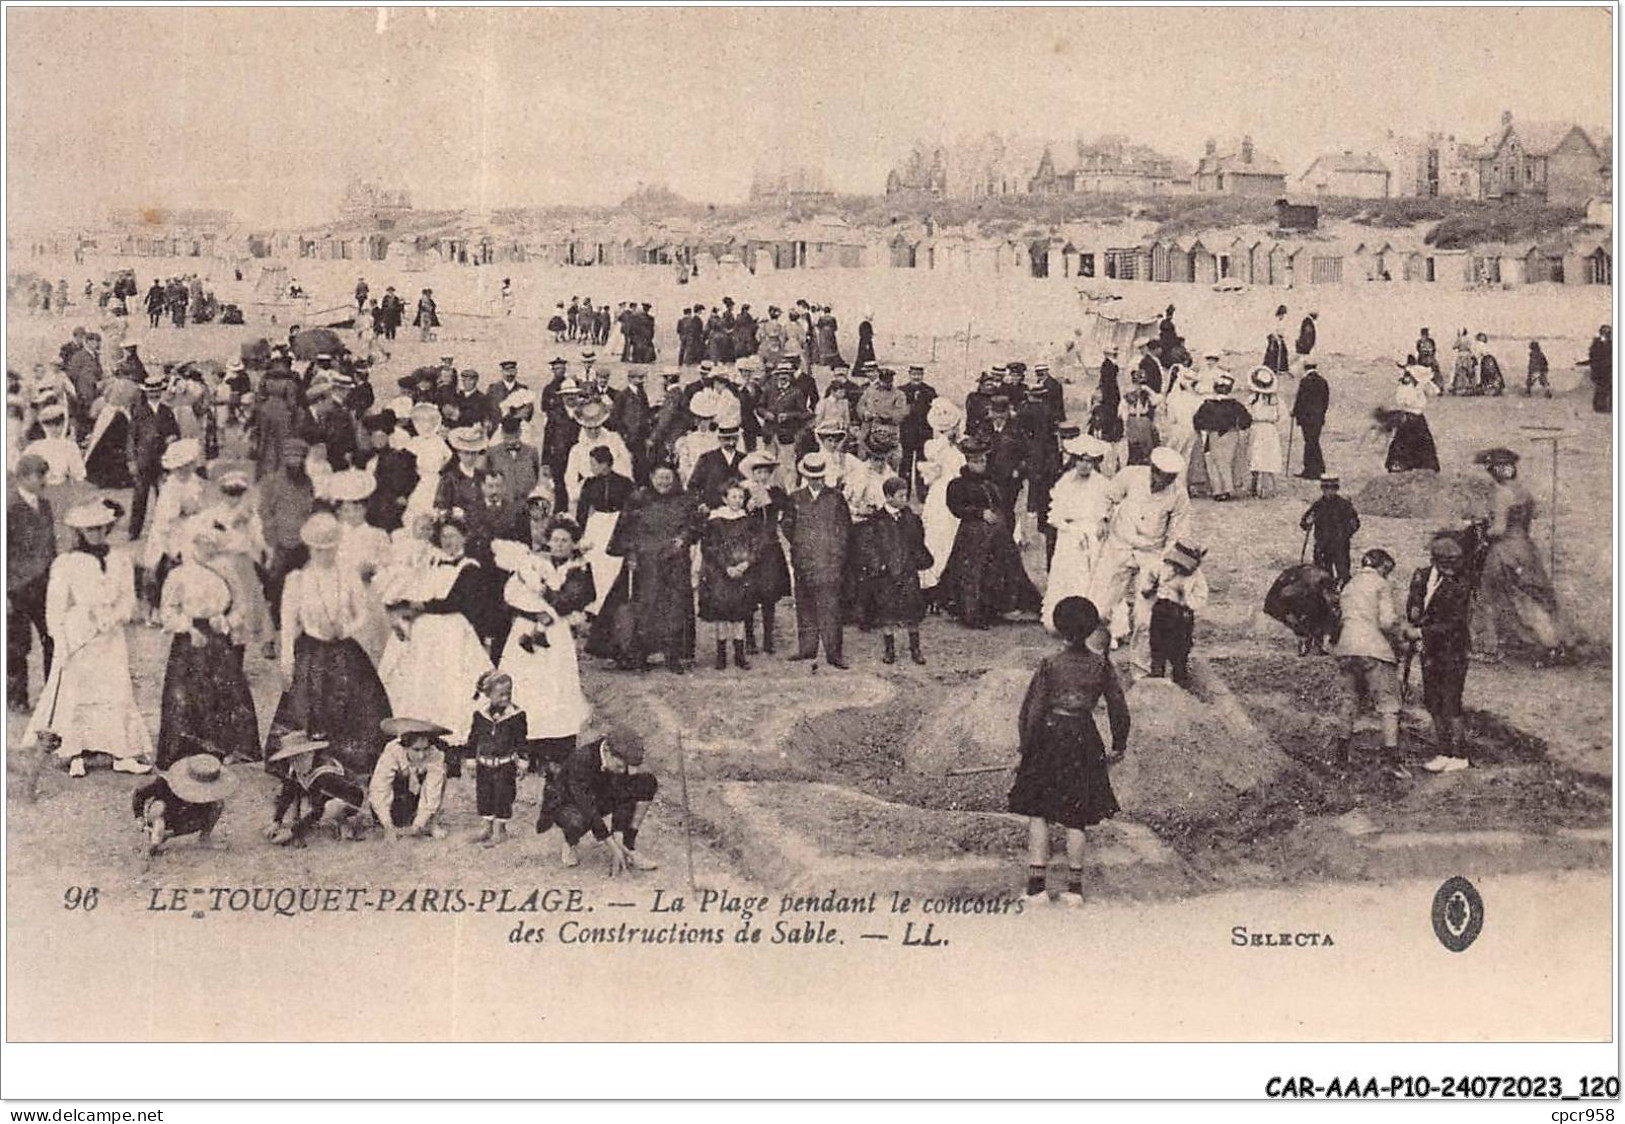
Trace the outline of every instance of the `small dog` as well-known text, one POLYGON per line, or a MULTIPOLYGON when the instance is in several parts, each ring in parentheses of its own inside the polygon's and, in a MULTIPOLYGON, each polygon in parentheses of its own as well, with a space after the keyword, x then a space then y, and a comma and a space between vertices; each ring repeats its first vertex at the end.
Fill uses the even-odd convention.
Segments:
POLYGON ((25 800, 30 803, 37 802, 40 794, 40 775, 48 763, 55 763, 55 756, 62 744, 62 737, 51 730, 40 730, 35 736, 32 752, 25 754, 24 763, 23 789, 25 800))

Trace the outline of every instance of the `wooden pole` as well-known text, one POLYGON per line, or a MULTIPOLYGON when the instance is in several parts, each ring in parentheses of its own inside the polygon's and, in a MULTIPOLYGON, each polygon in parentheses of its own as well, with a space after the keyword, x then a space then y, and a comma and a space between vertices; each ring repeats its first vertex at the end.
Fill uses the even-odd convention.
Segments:
POLYGON ((686 770, 686 756, 682 732, 678 730, 676 740, 679 763, 680 792, 683 806, 683 824, 688 881, 692 892, 697 889, 694 866, 691 820, 690 802, 686 770))
POLYGON ((1538 442, 1550 442, 1552 454, 1551 465, 1552 489, 1549 558, 1549 579, 1555 587, 1557 575, 1558 512, 1559 492, 1559 445, 1565 434, 1559 427, 1545 426, 1522 426, 1524 430, 1533 432, 1532 440, 1538 442))

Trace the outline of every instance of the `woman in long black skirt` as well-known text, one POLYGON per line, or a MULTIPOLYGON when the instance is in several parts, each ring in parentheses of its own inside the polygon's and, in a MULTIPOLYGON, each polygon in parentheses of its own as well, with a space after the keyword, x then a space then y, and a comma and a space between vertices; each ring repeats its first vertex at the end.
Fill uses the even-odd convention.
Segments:
POLYGON ((1396 389, 1391 421, 1393 432, 1384 467, 1391 473, 1415 470, 1440 471, 1436 448, 1425 414, 1428 392, 1433 386, 1427 369, 1414 366, 1403 370, 1396 389))
POLYGON ((246 627, 243 607, 237 603, 226 576, 212 567, 220 546, 219 538, 207 528, 195 536, 181 565, 171 572, 164 585, 160 614, 161 625, 173 635, 163 684, 156 766, 162 770, 181 759, 201 752, 213 755, 226 763, 259 759, 259 734, 256 710, 244 670, 246 627))
POLYGON ((1028 874, 1025 900, 1032 905, 1047 903, 1046 878, 1050 852, 1050 827, 1056 823, 1065 828, 1069 883, 1060 900, 1070 906, 1081 905, 1084 829, 1114 815, 1119 809, 1108 775, 1108 764, 1122 759, 1131 723, 1122 688, 1106 652, 1107 644, 1096 607, 1084 598, 1068 596, 1057 605, 1054 615, 1056 629, 1067 641, 1066 649, 1041 661, 1029 685, 1020 714, 1020 762, 1009 798, 1009 811, 1029 817, 1028 874), (1092 714, 1100 699, 1104 698, 1112 741, 1112 753, 1106 753, 1092 714))
POLYGON ((266 745, 267 760, 275 753, 284 734, 299 729, 330 743, 330 753, 354 775, 368 775, 388 740, 378 725, 392 714, 388 696, 372 663, 356 638, 367 626, 367 597, 354 573, 335 564, 341 528, 333 514, 321 513, 309 517, 300 534, 310 553, 309 563, 288 576, 281 609, 280 668, 286 686, 274 717, 266 745))

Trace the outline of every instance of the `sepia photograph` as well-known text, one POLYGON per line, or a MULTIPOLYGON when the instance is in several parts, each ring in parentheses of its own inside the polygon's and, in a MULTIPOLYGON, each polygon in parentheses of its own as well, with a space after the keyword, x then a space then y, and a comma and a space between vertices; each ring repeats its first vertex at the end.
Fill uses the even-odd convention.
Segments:
MULTIPOLYGON (((1613 142, 1616 11, 1612 6, 1248 7, 6 7, 6 475, 5 1039, 12 1048, 87 1043, 1391 1043, 1389 1068, 1248 1066, 1206 1076, 1037 1078, 1046 1096, 1187 1096, 1424 1098, 1617 1098, 1614 745, 1613 142), (1594 1044, 1609 1067, 1511 1062, 1429 1070, 1426 1043, 1594 1044)), ((7 1097, 77 1094, 13 1064, 7 1097)), ((306 1096, 262 1073, 220 1096, 306 1096)), ((923 1097, 964 1078, 910 1071, 895 1087, 923 1097)), ((512 1073, 478 1095, 545 1096, 512 1073)), ((106 1096, 177 1088, 146 1072, 106 1096)), ((346 1096, 406 1096, 374 1074, 346 1096)))

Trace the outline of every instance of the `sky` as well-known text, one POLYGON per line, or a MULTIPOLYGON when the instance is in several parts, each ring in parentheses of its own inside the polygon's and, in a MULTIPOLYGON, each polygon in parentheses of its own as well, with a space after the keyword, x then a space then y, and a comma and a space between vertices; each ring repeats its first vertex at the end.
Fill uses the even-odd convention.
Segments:
POLYGON ((409 189, 417 206, 466 208, 616 202, 641 183, 662 184, 693 201, 730 202, 744 198, 754 171, 801 164, 820 168, 835 190, 875 194, 909 146, 995 131, 1069 144, 1079 134, 1119 133, 1195 162, 1205 138, 1251 136, 1296 175, 1321 151, 1368 147, 1388 129, 1483 138, 1507 108, 1518 118, 1572 120, 1597 129, 1611 125, 1611 15, 1606 8, 1118 8, 1025 10, 982 8, 84 9, 6 9, 7 218, 14 224, 99 221, 108 207, 222 206, 253 222, 302 222, 329 215, 352 176, 409 189))

